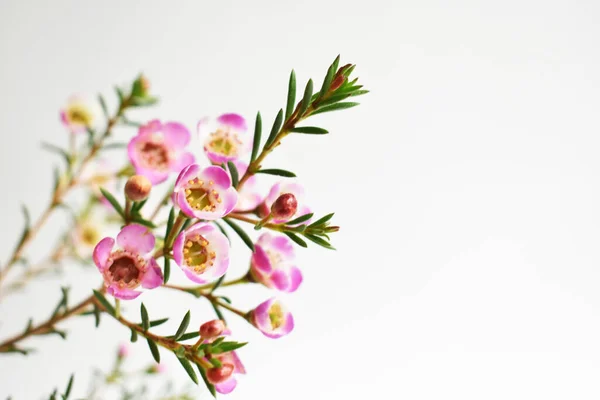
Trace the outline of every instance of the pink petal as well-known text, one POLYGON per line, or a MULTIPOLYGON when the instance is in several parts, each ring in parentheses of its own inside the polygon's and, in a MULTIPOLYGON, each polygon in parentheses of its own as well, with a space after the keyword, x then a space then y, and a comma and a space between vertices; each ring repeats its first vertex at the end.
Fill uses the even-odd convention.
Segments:
POLYGON ((280 270, 277 270, 271 274, 270 279, 277 290, 284 291, 288 291, 288 289, 291 284, 290 278, 284 271, 280 270))
POLYGON ((126 288, 119 288, 118 285, 112 285, 107 288, 107 293, 117 298, 124 300, 129 300, 137 298, 142 292, 126 288))
POLYGON ((235 368, 234 373, 242 374, 246 374, 246 371, 244 366, 235 351, 233 351, 229 353, 231 355, 233 362, 233 364, 235 368))
POLYGON ((241 133, 245 132, 247 129, 247 125, 245 119, 241 115, 233 113, 224 114, 217 118, 217 122, 220 124, 229 126, 241 133))
POLYGON ((229 214, 234 209, 237 202, 238 196, 238 194, 236 190, 232 187, 231 187, 222 193, 223 203, 223 216, 229 214))
POLYGON ((137 224, 131 224, 124 227, 117 236, 117 242, 119 246, 132 253, 145 254, 150 252, 154 249, 155 243, 155 238, 151 231, 147 227, 137 224))
POLYGON ((143 125, 139 127, 138 131, 138 135, 140 136, 150 134, 156 132, 160 130, 162 125, 160 121, 156 119, 154 119, 143 125))
POLYGON ((173 247, 173 257, 178 266, 182 266, 183 264, 183 250, 186 234, 186 232, 181 232, 177 237, 174 242, 173 247))
MULTIPOLYGON (((201 212, 191 207, 190 206, 186 199, 185 192, 176 192, 174 202, 178 205, 181 210, 187 217, 191 218, 210 219, 203 216, 201 212)), ((221 218, 217 216, 215 219, 221 218)))
POLYGON ((176 181, 175 186, 175 191, 180 189, 187 184, 188 181, 196 177, 201 167, 197 164, 191 164, 182 169, 176 181))
POLYGON ((288 288, 288 292, 292 292, 296 291, 302 282, 303 280, 302 274, 299 268, 295 267, 292 267, 290 271, 290 287, 288 288))
POLYGON ((179 123, 175 122, 169 122, 163 125, 162 130, 164 136, 165 142, 167 146, 176 149, 183 149, 189 144, 191 136, 189 130, 183 125, 179 123))
POLYGON ((175 164, 172 165, 171 170, 174 172, 178 172, 189 165, 193 164, 195 162, 195 158, 193 154, 189 152, 183 152, 185 153, 180 154, 178 158, 175 163, 175 164))
POLYGON ((272 266, 267 254, 260 245, 256 244, 254 245, 255 250, 252 256, 252 266, 254 267, 262 273, 270 273, 272 270, 272 266))
POLYGON ((115 243, 114 239, 108 237, 104 237, 95 247, 93 253, 93 258, 94 262, 100 271, 103 271, 106 266, 107 261, 111 253, 115 243))
POLYGON ((204 147, 204 150, 207 157, 211 162, 215 164, 219 164, 226 163, 235 159, 236 157, 235 155, 231 155, 229 156, 209 150, 207 147, 204 147))
POLYGON ((208 181, 214 181, 215 185, 222 189, 227 189, 231 187, 231 179, 228 173, 220 167, 216 166, 209 166, 200 172, 201 179, 208 181))
POLYGON ((144 288, 148 289, 152 289, 162 285, 163 281, 163 277, 162 272, 155 259, 151 258, 149 262, 148 268, 142 279, 141 283, 144 288))
POLYGON ((221 383, 214 385, 217 392, 223 394, 227 394, 232 392, 235 388, 237 384, 236 380, 232 375, 229 379, 221 383))

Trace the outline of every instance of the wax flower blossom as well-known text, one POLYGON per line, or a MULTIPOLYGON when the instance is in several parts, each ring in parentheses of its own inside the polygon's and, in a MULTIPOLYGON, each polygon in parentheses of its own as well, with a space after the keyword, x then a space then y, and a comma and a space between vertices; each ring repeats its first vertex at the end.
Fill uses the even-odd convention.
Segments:
POLYGON ((300 269, 295 266, 295 258, 293 245, 290 239, 284 236, 278 236, 268 233, 263 233, 254 246, 254 252, 252 256, 250 273, 255 280, 270 288, 286 292, 293 292, 298 288, 302 281, 302 275, 300 269))
POLYGON ((238 195, 236 191, 232 186, 231 179, 228 173, 220 167, 212 166, 202 169, 196 164, 192 164, 183 169, 176 181, 174 189, 173 200, 179 207, 184 214, 191 218, 197 218, 207 220, 214 220, 219 219, 231 212, 235 206, 237 201, 238 195))
MULTIPOLYGON (((211 357, 218 359, 224 368, 221 370, 213 369, 213 374, 209 373, 208 376, 209 381, 214 384, 216 391, 222 394, 227 394, 232 392, 238 384, 234 374, 246 374, 245 368, 240 359, 235 351, 231 351, 226 353, 214 354, 211 357)), ((228 329, 226 329, 222 332, 222 336, 229 336, 232 332, 228 329)), ((206 339, 205 343, 213 342, 217 337, 207 340, 206 339)))
POLYGON ((194 156, 185 150, 190 140, 190 134, 186 127, 181 124, 174 122, 162 123, 157 120, 153 120, 139 128, 138 134, 132 138, 128 145, 128 156, 135 169, 137 174, 146 176, 153 185, 166 181, 171 172, 178 172, 194 162, 194 156))
POLYGON ((249 321, 265 335, 270 338, 279 338, 286 335, 292 331, 294 327, 294 320, 292 315, 278 299, 272 298, 259 305, 253 310, 250 313, 249 321))
POLYGON ((84 132, 89 128, 95 127, 98 123, 102 115, 102 111, 99 103, 93 98, 81 95, 73 95, 68 99, 67 103, 60 112, 60 117, 63 124, 74 133, 79 133, 84 132))
MULTIPOLYGON (((233 211, 240 212, 251 211, 255 209, 258 205, 262 203, 264 199, 264 195, 260 191, 257 186, 257 177, 254 175, 247 179, 243 186, 238 191, 238 201, 233 211)), ((240 178, 247 172, 248 164, 239 160, 232 161, 238 172, 240 178)))
POLYGON ((248 152, 251 148, 252 144, 252 138, 247 133, 247 125, 245 119, 237 114, 229 113, 222 115, 215 119, 207 117, 200 120, 197 125, 197 131, 200 138, 204 139, 204 149, 207 156, 213 163, 218 164, 237 159, 248 152))
POLYGON ((100 219, 94 216, 85 216, 85 218, 78 218, 77 223, 71 233, 71 239, 73 247, 73 251, 81 258, 85 259, 91 256, 95 247, 101 238, 101 235, 103 224, 100 219))
POLYGON ((310 213, 311 211, 309 207, 305 203, 305 198, 304 189, 299 183, 287 183, 281 182, 276 184, 272 187, 263 204, 260 206, 262 215, 268 215, 271 211, 271 207, 276 200, 283 194, 293 194, 297 203, 297 209, 296 213, 288 218, 273 218, 269 221, 276 224, 284 223, 288 221, 310 213))
POLYGON ((124 227, 117 236, 116 242, 119 248, 113 251, 115 240, 109 237, 102 239, 95 248, 93 254, 94 262, 103 276, 107 292, 117 298, 126 300, 138 297, 142 292, 133 289, 141 286, 147 289, 154 289, 163 283, 162 271, 151 254, 155 244, 155 237, 147 227, 135 223, 124 227))
POLYGON ((173 248, 173 255, 174 259, 190 280, 201 284, 210 282, 224 275, 229 265, 229 240, 215 226, 205 223, 198 223, 179 234, 174 243, 173 248))

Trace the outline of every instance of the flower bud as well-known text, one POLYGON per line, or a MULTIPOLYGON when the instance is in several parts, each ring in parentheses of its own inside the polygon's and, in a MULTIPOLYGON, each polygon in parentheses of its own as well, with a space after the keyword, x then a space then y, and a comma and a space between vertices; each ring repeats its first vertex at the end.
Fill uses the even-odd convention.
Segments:
POLYGON ((289 219, 295 215, 297 211, 298 205, 296 198, 293 194, 289 193, 285 193, 280 195, 272 205, 271 208, 271 214, 273 218, 280 219, 289 219))
POLYGON ((134 97, 139 97, 143 98, 149 95, 150 84, 148 79, 143 75, 140 75, 134 82, 132 87, 132 91, 131 95, 134 97))
POLYGON ((140 175, 134 175, 127 180, 125 187, 125 194, 127 198, 133 201, 142 201, 146 199, 149 195, 152 188, 152 185, 149 179, 144 176, 140 175))
POLYGON ((225 329, 224 321, 218 319, 216 320, 209 321, 201 325, 199 332, 201 337, 205 339, 211 339, 217 337, 221 335, 225 329))
POLYGON ((206 371, 206 376, 208 381, 213 384, 217 384, 221 383, 230 378, 234 371, 234 365, 227 363, 219 367, 211 368, 206 371))
POLYGON ((145 370, 145 372, 148 374, 160 374, 166 372, 166 365, 161 363, 160 363, 149 366, 145 370))
POLYGON ((129 348, 127 344, 121 344, 119 347, 118 351, 118 355, 117 355, 119 359, 122 359, 128 356, 129 352, 129 348))

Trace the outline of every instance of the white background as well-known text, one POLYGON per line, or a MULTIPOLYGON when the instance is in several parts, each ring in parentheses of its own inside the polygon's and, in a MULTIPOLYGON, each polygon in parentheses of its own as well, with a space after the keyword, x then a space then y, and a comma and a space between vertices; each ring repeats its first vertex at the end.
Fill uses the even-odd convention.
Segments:
MULTIPOLYGON (((143 69, 162 101, 157 108, 131 117, 182 121, 191 128, 200 117, 234 110, 251 118, 260 108, 268 125, 284 102, 289 70, 295 68, 301 83, 312 76, 319 84, 328 65, 339 52, 343 62, 357 63, 356 73, 371 92, 357 109, 322 116, 318 121, 332 132, 326 137, 291 136, 267 164, 294 170, 307 187, 312 206, 320 215, 334 210, 342 231, 334 236, 335 253, 314 247, 298 253, 306 281, 297 293, 283 297, 296 316, 296 331, 274 342, 231 317, 236 339, 252 342, 240 352, 249 373, 229 399, 598 399, 600 395, 600 253, 599 170, 600 94, 600 4, 594 1, 311 1, 101 1, 0 1, 0 149, 2 225, 0 251, 7 258, 23 221, 18 206, 23 200, 37 216, 47 203, 53 157, 38 148, 41 140, 64 144, 67 138, 58 120, 58 110, 72 92, 102 92, 113 101, 112 85, 126 83, 143 69)), ((96 331, 88 318, 64 324, 71 334, 67 343, 54 336, 26 343, 39 350, 34 357, 4 356, 0 359, 0 398, 12 393, 15 399, 40 399, 77 370, 75 394, 84 396, 91 366, 109 369, 116 344, 128 341, 128 332, 107 318, 96 331)), ((28 317, 45 318, 58 300, 58 283, 71 282, 73 298, 87 295, 98 283, 97 272, 73 267, 68 276, 40 283, 0 304, 1 338, 22 329, 28 317)), ((192 325, 212 317, 204 301, 158 289, 141 297, 156 318, 172 314, 174 321, 161 332, 170 333, 188 308, 193 311, 192 325)), ((247 309, 270 296, 264 287, 247 287, 229 291, 234 302, 247 309)), ((59 228, 45 228, 29 257, 42 259, 59 228)), ((240 241, 234 243, 232 275, 245 269, 249 253, 240 241)), ((181 387, 188 379, 170 355, 162 354, 170 362, 168 375, 181 387)), ((142 341, 132 348, 137 364, 146 365, 152 358, 142 341)), ((127 306, 127 315, 137 319, 138 301, 127 306)), ((126 141, 133 132, 124 128, 120 133, 126 141)), ((177 270, 173 279, 185 282, 177 270)), ((197 388, 197 398, 209 398, 197 388)))

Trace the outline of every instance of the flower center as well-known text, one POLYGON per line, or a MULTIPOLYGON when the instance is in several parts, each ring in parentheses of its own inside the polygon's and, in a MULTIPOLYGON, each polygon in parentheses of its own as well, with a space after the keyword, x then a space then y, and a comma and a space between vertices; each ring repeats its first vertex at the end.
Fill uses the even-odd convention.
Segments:
POLYGON ((111 281, 118 283, 120 287, 128 287, 133 288, 139 286, 140 280, 144 266, 143 260, 139 257, 136 259, 134 255, 121 251, 117 251, 111 255, 112 262, 108 270, 108 274, 111 281))
POLYGON ((280 253, 267 250, 266 253, 272 268, 277 268, 282 261, 282 257, 280 253))
POLYGON ((209 243, 202 235, 196 235, 192 237, 188 236, 186 239, 183 252, 186 264, 196 273, 199 274, 203 273, 208 267, 214 265, 214 261, 216 257, 216 253, 208 248, 209 243))
POLYGON ((139 147, 140 154, 144 164, 148 167, 162 171, 167 170, 169 165, 169 153, 161 139, 151 139, 142 143, 139 147))
POLYGON ((207 186, 205 181, 196 178, 192 180, 189 180, 185 190, 186 200, 189 205, 196 210, 205 211, 215 211, 218 203, 222 202, 219 193, 210 187, 214 185, 214 181, 209 181, 207 186))
POLYGON ((211 151, 228 156, 232 156, 237 155, 238 151, 238 146, 241 142, 234 133, 231 133, 230 129, 225 130, 223 129, 219 129, 215 132, 211 133, 207 146, 211 151))
POLYGON ((67 112, 68 120, 72 123, 88 126, 91 125, 92 120, 92 116, 84 106, 78 105, 74 105, 69 108, 67 112))
POLYGON ((99 232, 98 231, 94 226, 90 225, 86 225, 82 228, 81 235, 81 239, 83 243, 89 246, 95 246, 98 242, 100 238, 99 232))
POLYGON ((284 314, 280 304, 276 303, 270 307, 270 308, 268 313, 272 327, 273 329, 277 329, 281 327, 283 325, 284 321, 284 314))

